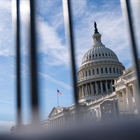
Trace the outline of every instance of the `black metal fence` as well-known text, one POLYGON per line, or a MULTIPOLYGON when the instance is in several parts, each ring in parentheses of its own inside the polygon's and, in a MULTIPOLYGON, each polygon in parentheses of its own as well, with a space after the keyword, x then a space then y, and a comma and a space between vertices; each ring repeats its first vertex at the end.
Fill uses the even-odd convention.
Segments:
MULTIPOLYGON (((36 18, 35 13, 35 5, 36 0, 30 0, 30 48, 30 76, 31 76, 30 83, 31 90, 30 93, 31 98, 32 122, 33 124, 39 121, 39 101, 38 86, 37 67, 37 52, 36 33, 36 26, 35 22, 36 18)), ((20 70, 21 72, 20 65, 20 48, 20 41, 21 37, 20 32, 20 0, 17 0, 17 4, 16 7, 17 11, 16 34, 16 61, 16 73, 17 81, 16 83, 17 91, 16 97, 17 95, 17 124, 19 127, 22 123, 21 104, 21 83, 20 70)), ((76 70, 75 53, 74 46, 75 44, 73 36, 74 36, 73 30, 72 17, 72 8, 71 1, 67 0, 68 2, 68 11, 69 27, 68 32, 69 30, 69 42, 72 66, 71 66, 73 82, 73 87, 75 103, 77 108, 76 110, 78 111, 78 100, 77 87, 76 70)), ((138 89, 140 86, 140 77, 138 65, 138 54, 135 37, 134 36, 134 28, 132 22, 132 17, 131 13, 132 13, 130 2, 130 0, 125 0, 127 12, 129 28, 130 30, 130 34, 132 45, 132 51, 135 67, 136 72, 137 80, 139 86, 138 89)), ((97 133, 99 133, 99 131, 94 135, 92 134, 91 129, 92 128, 88 129, 83 132, 86 133, 87 137, 80 137, 83 136, 79 132, 72 137, 71 138, 89 139, 89 137, 94 136, 97 138, 97 133)), ((124 128, 124 129, 128 129, 126 127, 133 126, 134 129, 135 125, 136 124, 132 124, 126 123, 129 125, 125 127, 124 128)), ((109 129, 111 133, 112 132, 111 136, 115 133, 116 129, 117 128, 113 129, 109 129)), ((105 126, 101 128, 100 128, 103 135, 105 131, 102 130, 106 127, 105 126)), ((124 136, 129 135, 130 130, 129 129, 127 134, 125 133, 123 134, 124 136)), ((134 135, 136 130, 135 128, 131 133, 134 135)), ((61 138, 66 138, 66 133, 65 135, 60 137, 61 138)), ((136 126, 136 128, 140 128, 138 126, 139 122, 136 126)), ((70 131, 68 135, 74 131, 70 131)), ((135 136, 139 135, 137 134, 137 132, 135 136)), ((99 138, 103 138, 103 136, 99 138)), ((124 130, 121 131, 124 132, 124 130)), ((67 138, 70 139, 70 138, 71 137, 67 138)))

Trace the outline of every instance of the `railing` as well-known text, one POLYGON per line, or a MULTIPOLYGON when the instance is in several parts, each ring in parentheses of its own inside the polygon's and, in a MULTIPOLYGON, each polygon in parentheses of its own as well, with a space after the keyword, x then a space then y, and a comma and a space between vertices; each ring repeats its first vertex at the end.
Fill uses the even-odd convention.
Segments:
MULTIPOLYGON (((38 87, 37 68, 37 52, 36 33, 36 25, 35 8, 36 0, 30 0, 30 75, 31 77, 30 82, 31 92, 30 90, 31 102, 32 120, 32 124, 36 124, 39 120, 39 102, 38 87)), ((19 6, 20 0, 17 0, 17 11, 16 36, 17 40, 16 41, 16 61, 16 71, 17 83, 16 81, 17 92, 16 97, 17 95, 17 126, 19 126, 22 124, 22 120, 21 115, 22 117, 21 110, 21 85, 20 70, 21 72, 20 65, 20 39, 21 39, 20 32, 20 8, 19 6)), ((76 69, 75 52, 74 48, 75 44, 73 36, 74 36, 73 29, 72 20, 71 5, 71 1, 67 0, 68 19, 69 23, 68 30, 69 38, 69 42, 71 58, 72 66, 71 66, 73 82, 73 88, 74 98, 76 106, 76 110, 78 113, 79 108, 78 99, 77 88, 76 69)), ((130 31, 130 35, 132 44, 132 52, 134 60, 136 74, 137 78, 138 88, 140 87, 140 75, 138 71, 138 56, 137 52, 136 41, 134 37, 134 29, 132 24, 131 7, 130 2, 129 0, 125 0, 128 19, 128 23, 130 31)), ((87 129, 84 133, 87 133, 87 138, 93 135, 90 130, 91 129, 87 129)), ((75 138, 79 138, 83 139, 86 137, 81 137, 79 130, 75 136, 75 138)), ((110 133, 115 131, 109 129, 110 133)), ((63 137, 61 134, 61 138, 65 138, 65 134, 63 137)), ((104 129, 104 127, 99 129, 103 132, 102 129, 104 129)), ((73 133, 72 129, 71 131, 67 133, 73 133)), ((97 137, 97 134, 95 133, 94 137, 97 137)), ((130 133, 134 134, 134 131, 130 133)), ((136 93, 139 94, 140 92, 136 93)), ((132 126, 134 125, 129 124, 132 126)), ((139 88, 138 91, 140 91, 139 88)), ((7 137, 4 138, 7 139, 7 137)), ((129 129, 128 132, 129 134, 129 129)))
MULTIPOLYGON (((35 19, 36 21, 35 12, 35 7, 36 1, 30 0, 30 73, 31 77, 30 82, 31 89, 30 93, 31 99, 32 120, 33 122, 31 123, 36 123, 36 121, 39 121, 39 110, 38 103, 39 105, 38 87, 37 68, 37 58, 36 54, 37 54, 36 31, 36 24, 35 19)), ((70 52, 71 56, 71 61, 72 65, 71 68, 72 72, 73 84, 74 98, 77 110, 78 113, 78 106, 79 108, 78 102, 77 85, 77 81, 76 76, 77 78, 75 55, 75 51, 74 46, 75 44, 73 36, 74 36, 73 29, 71 8, 71 1, 69 0, 67 0, 68 20, 67 18, 69 25, 67 31, 68 31, 69 39, 70 52)), ((16 49, 17 51, 17 61, 16 65, 17 71, 17 124, 20 125, 22 124, 21 113, 21 90, 20 67, 20 13, 19 4, 20 0, 17 0, 17 45, 16 49)), ((136 41, 134 37, 134 29, 133 29, 131 13, 130 2, 131 1, 127 0, 124 2, 126 3, 126 7, 127 13, 130 32, 130 34, 132 45, 133 56, 135 64, 135 69, 136 71, 137 81, 140 88, 140 75, 138 71, 138 56, 137 52, 136 41)))

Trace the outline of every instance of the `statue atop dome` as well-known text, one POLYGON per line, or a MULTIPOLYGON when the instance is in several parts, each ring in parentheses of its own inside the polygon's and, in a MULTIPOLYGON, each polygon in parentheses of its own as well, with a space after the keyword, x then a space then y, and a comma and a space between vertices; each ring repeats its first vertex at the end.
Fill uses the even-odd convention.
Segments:
POLYGON ((95 30, 97 27, 97 25, 95 21, 94 20, 94 24, 95 30))
POLYGON ((94 20, 94 24, 95 32, 93 33, 100 33, 98 31, 96 22, 94 20))

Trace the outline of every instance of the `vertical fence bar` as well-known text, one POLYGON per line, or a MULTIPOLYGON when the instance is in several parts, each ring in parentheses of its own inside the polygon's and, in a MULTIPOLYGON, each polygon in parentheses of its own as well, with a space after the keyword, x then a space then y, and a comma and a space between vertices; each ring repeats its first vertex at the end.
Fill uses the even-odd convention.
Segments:
POLYGON ((68 26, 69 30, 68 28, 69 32, 69 41, 70 49, 71 61, 72 65, 71 63, 72 69, 72 73, 73 83, 74 97, 76 107, 76 111, 78 115, 79 113, 79 106, 78 99, 77 84, 77 78, 76 65, 75 58, 74 43, 74 38, 73 27, 72 20, 73 22, 72 15, 72 8, 70 0, 67 0, 68 15, 69 27, 68 26))
MULTIPOLYGON (((137 51, 138 52, 135 39, 134 30, 132 23, 133 19, 132 21, 132 13, 130 4, 130 0, 125 0, 126 6, 126 11, 128 19, 129 30, 131 39, 132 51, 133 52, 132 55, 133 53, 134 64, 136 76, 137 78, 138 85, 137 89, 138 87, 137 91, 138 89, 137 94, 138 94, 137 97, 139 98, 138 101, 138 105, 140 105, 140 80, 139 65, 138 59, 138 55, 137 51)), ((140 106, 138 106, 139 114, 140 112, 140 106)))
POLYGON ((36 28, 35 11, 35 0, 30 0, 30 68, 31 84, 31 103, 32 115, 31 113, 32 117, 32 123, 36 124, 39 120, 39 112, 38 107, 39 101, 38 90, 38 86, 37 69, 37 53, 36 36, 36 28))
POLYGON ((16 104, 17 110, 17 125, 20 126, 22 122, 21 113, 21 84, 20 69, 20 0, 17 0, 16 3, 16 11, 17 9, 16 16, 17 16, 16 23, 16 100, 17 106, 16 104))

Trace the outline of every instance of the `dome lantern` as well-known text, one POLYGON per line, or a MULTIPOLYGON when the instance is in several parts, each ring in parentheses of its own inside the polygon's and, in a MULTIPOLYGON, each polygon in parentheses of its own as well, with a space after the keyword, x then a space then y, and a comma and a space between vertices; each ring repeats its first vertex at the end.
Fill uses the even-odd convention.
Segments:
POLYGON ((93 37, 92 35, 94 42, 93 48, 94 47, 98 47, 103 45, 101 41, 101 35, 98 31, 96 22, 94 22, 94 27, 95 29, 93 37))

